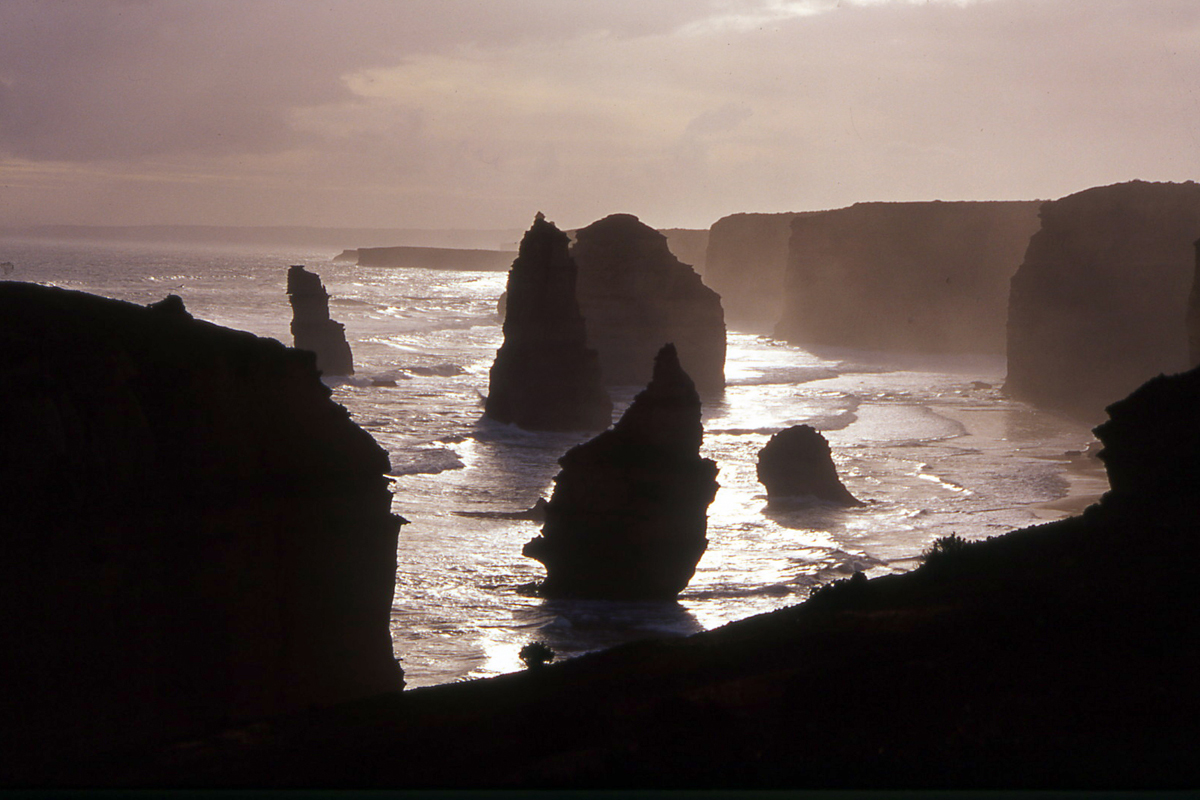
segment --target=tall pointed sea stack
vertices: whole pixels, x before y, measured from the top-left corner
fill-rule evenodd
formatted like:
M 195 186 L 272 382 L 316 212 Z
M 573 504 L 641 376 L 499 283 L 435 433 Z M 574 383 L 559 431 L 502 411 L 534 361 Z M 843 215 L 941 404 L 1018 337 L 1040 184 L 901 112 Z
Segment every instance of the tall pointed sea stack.
M 351 351 L 345 337 L 344 326 L 330 318 L 328 303 L 330 298 L 317 274 L 308 272 L 301 264 L 289 267 L 287 289 L 293 312 L 291 330 L 296 348 L 314 352 L 317 357 L 317 368 L 325 375 L 353 375 L 353 363 Z
M 706 547 L 707 508 L 717 491 L 715 463 L 698 455 L 703 433 L 700 416 L 701 402 L 692 381 L 680 365 L 674 345 L 668 344 L 656 355 L 652 379 L 613 428 L 567 452 L 559 461 L 562 467 L 546 510 L 546 522 L 540 536 L 527 543 L 522 553 L 545 564 L 548 576 L 540 588 L 544 595 L 629 600 L 672 599 L 687 586 Z
M 602 384 L 597 351 L 588 348 L 584 322 L 576 296 L 576 266 L 569 253 L 569 238 L 539 212 L 524 238 L 508 276 L 503 343 L 491 368 L 489 394 L 485 407 L 486 417 L 532 430 L 602 430 L 611 424 L 612 404 Z
M 654 355 L 667 341 L 677 345 L 680 362 L 702 393 L 718 393 L 724 390 L 724 366 L 726 351 L 726 330 L 720 297 L 702 281 L 698 273 L 671 254 L 666 237 L 629 214 L 613 214 L 578 231 L 572 253 L 579 268 L 578 303 L 588 326 L 589 342 L 598 351 L 605 384 L 611 386 L 643 386 L 649 379 Z

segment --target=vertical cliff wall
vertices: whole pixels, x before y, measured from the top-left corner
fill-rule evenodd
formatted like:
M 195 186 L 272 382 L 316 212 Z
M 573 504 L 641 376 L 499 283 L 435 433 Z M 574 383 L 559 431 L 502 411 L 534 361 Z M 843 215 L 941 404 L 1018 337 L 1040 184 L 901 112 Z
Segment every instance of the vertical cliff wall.
M 799 215 L 794 213 L 769 214 L 757 213 L 740 213 L 721 218 L 710 229 L 706 262 L 705 282 L 720 295 L 728 325 L 742 329 L 766 332 L 772 331 L 781 318 L 792 221 Z
M 1194 242 L 1200 234 L 1200 185 L 1192 182 L 1179 184 L 1137 181 L 1090 189 L 1042 205 L 1041 228 L 1031 239 L 1023 262 L 1012 281 L 1008 326 L 1008 375 L 1004 389 L 1015 397 L 1096 421 L 1103 419 L 1103 409 L 1160 372 L 1178 372 L 1189 365 L 1187 319 L 1189 293 L 1195 277 Z
M 521 241 L 519 253 L 510 270 L 504 300 L 504 340 L 491 369 L 485 411 L 486 417 L 532 430 L 601 430 L 611 425 L 612 405 L 602 382 L 600 362 L 595 350 L 589 347 L 577 295 L 577 268 L 569 253 L 569 238 L 538 212 L 533 225 Z
M 705 276 L 709 233 L 708 229 L 658 229 L 666 237 L 668 246 L 672 254 L 682 263 L 690 266 L 701 276 Z
M 1195 267 L 1191 291 L 1189 295 L 1186 321 L 1188 336 L 1189 366 L 1193 367 L 1200 364 L 1200 238 L 1194 243 L 1195 253 Z
M 329 296 L 318 275 L 308 272 L 301 264 L 289 268 L 287 279 L 287 290 L 294 317 L 290 327 L 296 348 L 313 352 L 316 356 L 318 370 L 327 375 L 353 375 L 353 361 L 351 351 L 345 336 L 343 325 L 331 319 L 329 311 Z
M 916 202 L 912 203 L 861 203 L 847 208 L 796 217 L 792 223 L 784 307 L 775 335 L 799 343 L 904 351 L 1003 353 L 1009 282 L 1036 227 L 1037 202 Z
M 650 381 L 655 355 L 667 342 L 675 343 L 681 363 L 701 393 L 721 392 L 724 388 L 725 334 L 724 315 L 719 295 L 705 285 L 695 271 L 672 254 L 663 235 L 628 214 L 614 214 L 579 230 L 571 252 L 579 268 L 578 298 L 587 326 L 588 344 L 599 352 L 603 381 L 610 386 L 638 386 Z
M 330 397 L 308 352 L 192 319 L 176 297 L 147 308 L 67 290 L 0 282 L 0 530 L 5 556 L 0 562 L 0 686 L 0 740 L 8 776 L 42 764 L 188 736 L 228 724 L 397 689 L 403 686 L 389 631 L 399 518 L 391 514 L 387 455 Z

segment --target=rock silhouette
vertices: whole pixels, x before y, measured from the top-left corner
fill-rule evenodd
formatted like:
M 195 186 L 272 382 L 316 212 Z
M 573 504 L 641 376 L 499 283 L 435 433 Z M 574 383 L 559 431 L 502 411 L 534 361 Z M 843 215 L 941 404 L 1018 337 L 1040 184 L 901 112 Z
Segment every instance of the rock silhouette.
M 588 347 L 584 322 L 576 296 L 576 266 L 569 253 L 569 238 L 539 212 L 520 244 L 519 253 L 508 275 L 503 326 L 504 339 L 491 368 L 485 416 L 531 430 L 601 430 L 611 425 L 612 405 L 601 379 L 597 353 Z
M 680 262 L 670 251 L 666 237 L 629 214 L 612 214 L 578 231 L 571 252 L 579 268 L 578 302 L 587 324 L 588 342 L 599 354 L 603 378 L 607 386 L 642 386 L 649 380 L 655 353 L 668 341 L 676 345 L 681 363 L 702 394 L 724 391 L 725 323 L 719 295 L 707 287 L 691 267 Z
M 774 434 L 758 455 L 757 472 L 759 480 L 767 490 L 769 502 L 773 504 L 804 498 L 813 498 L 848 506 L 863 505 L 845 487 L 838 477 L 829 446 L 823 435 L 809 425 L 796 425 Z
M 715 463 L 698 455 L 703 433 L 700 417 L 701 402 L 692 382 L 681 366 L 675 348 L 668 343 L 656 356 L 652 379 L 613 428 L 567 452 L 559 461 L 562 468 L 545 511 L 546 521 L 540 536 L 527 543 L 522 553 L 545 564 L 548 575 L 539 587 L 543 595 L 630 600 L 671 599 L 685 588 L 707 546 L 707 509 L 717 490 Z
M 387 455 L 331 398 L 318 376 L 312 353 L 193 319 L 176 296 L 148 308 L 61 289 L 5 281 L 0 287 L 0 470 L 5 558 L 1 561 L 0 677 L 6 697 L 0 735 L 8 769 L 26 769 L 204 734 L 219 727 L 399 689 L 404 685 L 392 649 L 389 625 L 399 518 L 391 514 Z
M 1194 242 L 1200 234 L 1200 184 L 1131 182 L 1089 189 L 1042 205 L 1041 228 L 1031 239 L 1024 260 L 1012 281 L 1008 326 L 1008 373 L 1004 390 L 1014 397 L 1093 421 L 1102 420 L 1104 406 L 1126 395 L 1155 374 L 1179 372 L 1189 364 L 1188 299 L 1195 275 Z
M 792 221 L 783 311 L 775 335 L 797 343 L 896 351 L 1004 353 L 1009 282 L 1037 225 L 1037 202 L 940 202 L 859 203 L 847 208 L 797 216 Z
M 329 297 L 318 275 L 308 272 L 301 264 L 289 268 L 287 280 L 287 290 L 293 313 L 291 326 L 295 347 L 316 353 L 317 367 L 323 375 L 353 375 L 353 361 L 351 351 L 344 332 L 344 326 L 330 318 L 329 307 Z

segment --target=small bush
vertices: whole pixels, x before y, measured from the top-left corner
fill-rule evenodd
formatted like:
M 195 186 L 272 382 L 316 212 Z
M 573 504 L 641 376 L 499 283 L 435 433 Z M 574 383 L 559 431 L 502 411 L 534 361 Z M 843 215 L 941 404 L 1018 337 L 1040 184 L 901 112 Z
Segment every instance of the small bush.
M 930 548 L 922 554 L 923 564 L 931 570 L 940 570 L 956 563 L 960 563 L 969 543 L 956 534 L 951 535 L 937 539 Z
M 536 669 L 541 667 L 546 663 L 553 660 L 555 656 L 554 651 L 542 642 L 533 642 L 522 647 L 518 654 L 520 659 L 528 669 Z

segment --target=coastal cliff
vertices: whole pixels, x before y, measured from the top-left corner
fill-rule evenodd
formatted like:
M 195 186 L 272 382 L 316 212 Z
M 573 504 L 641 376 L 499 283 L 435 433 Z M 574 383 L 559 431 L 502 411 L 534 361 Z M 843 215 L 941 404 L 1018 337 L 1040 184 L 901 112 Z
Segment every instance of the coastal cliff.
M 601 367 L 596 351 L 588 346 L 584 322 L 576 295 L 577 268 L 569 253 L 569 238 L 540 213 L 521 241 L 518 257 L 513 261 L 507 280 L 503 328 L 504 339 L 491 368 L 484 414 L 489 418 L 531 430 L 601 430 L 611 425 L 612 405 L 601 379 Z
M 859 203 L 847 208 L 797 216 L 792 221 L 783 311 L 775 332 L 778 337 L 797 343 L 898 351 L 1004 353 L 1009 282 L 1037 225 L 1037 202 L 935 202 Z
M 740 213 L 721 218 L 711 226 L 706 255 L 705 283 L 719 293 L 728 325 L 748 330 L 770 332 L 779 321 L 782 313 L 792 221 L 800 214 L 792 213 Z
M 1014 397 L 1096 422 L 1103 418 L 1104 406 L 1160 372 L 1174 373 L 1189 366 L 1188 299 L 1195 277 L 1195 241 L 1200 235 L 1200 184 L 1131 182 L 1089 189 L 1042 205 L 1040 230 L 1030 240 L 1023 263 L 1013 278 L 1008 323 L 1008 373 L 1004 390 Z
M 655 355 L 664 344 L 674 342 L 682 365 L 702 395 L 724 390 L 724 366 L 726 349 L 724 315 L 718 294 L 704 284 L 694 270 L 671 253 L 665 236 L 628 214 L 613 214 L 578 231 L 571 253 L 579 269 L 577 296 L 587 327 L 588 345 L 598 350 L 604 383 L 609 386 L 643 386 L 650 380 Z
M 318 275 L 309 272 L 301 265 L 290 266 L 287 276 L 287 291 L 293 312 L 293 319 L 290 326 L 296 348 L 315 353 L 317 366 L 322 374 L 333 376 L 352 375 L 354 371 L 352 355 L 342 324 L 331 319 L 329 311 L 329 296 Z
M 404 685 L 389 633 L 399 518 L 391 514 L 387 455 L 331 398 L 318 376 L 313 355 L 276 342 L 192 319 L 177 296 L 147 308 L 63 289 L 0 282 L 0 471 L 5 557 L 0 565 L 3 712 L 0 716 L 1 781 L 10 784 L 75 761 L 198 735 L 238 723 L 391 691 Z
M 687 586 L 706 547 L 707 509 L 717 490 L 715 463 L 698 455 L 702 440 L 701 401 L 688 375 L 681 369 L 674 345 L 666 344 L 655 357 L 653 377 L 613 428 L 570 450 L 558 461 L 562 468 L 545 511 L 545 523 L 541 535 L 526 544 L 522 553 L 543 563 L 548 573 L 538 590 L 545 596 L 633 600 L 672 599 Z

